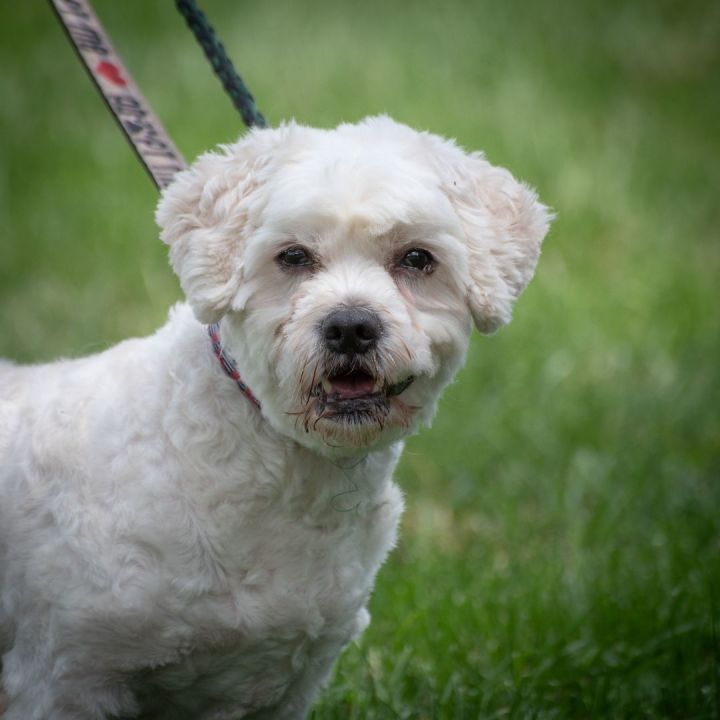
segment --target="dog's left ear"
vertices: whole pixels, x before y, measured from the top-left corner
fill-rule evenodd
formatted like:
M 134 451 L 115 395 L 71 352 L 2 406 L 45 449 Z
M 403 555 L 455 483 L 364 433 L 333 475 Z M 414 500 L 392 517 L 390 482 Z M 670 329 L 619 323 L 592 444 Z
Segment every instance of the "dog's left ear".
M 495 167 L 486 161 L 481 153 L 465 153 L 452 142 L 434 140 L 434 164 L 440 175 L 443 187 L 462 223 L 468 248 L 470 285 L 468 289 L 468 302 L 477 328 L 484 333 L 491 333 L 510 321 L 513 304 L 533 276 L 541 245 L 553 216 L 545 206 L 539 202 L 536 193 L 526 185 L 516 180 L 507 170 Z
M 272 150 L 283 130 L 252 130 L 236 144 L 221 147 L 219 151 L 203 154 L 187 170 L 180 172 L 163 192 L 156 211 L 156 220 L 161 229 L 161 239 L 170 246 L 170 261 L 196 317 L 203 323 L 217 322 L 230 308 L 242 282 L 243 262 L 243 248 L 250 229 L 253 199 L 257 199 L 267 178 Z

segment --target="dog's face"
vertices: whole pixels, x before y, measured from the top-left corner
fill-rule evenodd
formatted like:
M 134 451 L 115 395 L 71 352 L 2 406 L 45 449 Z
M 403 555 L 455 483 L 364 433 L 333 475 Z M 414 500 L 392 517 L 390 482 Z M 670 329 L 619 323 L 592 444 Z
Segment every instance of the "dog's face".
M 275 429 L 307 446 L 329 453 L 351 452 L 387 444 L 431 420 L 440 393 L 463 362 L 473 319 L 482 332 L 491 332 L 509 320 L 513 302 L 531 278 L 550 216 L 532 192 L 504 170 L 492 167 L 478 154 L 465 154 L 448 140 L 413 131 L 386 118 L 374 118 L 326 132 L 292 124 L 273 130 L 256 130 L 220 153 L 203 155 L 166 190 L 156 213 L 165 240 L 171 247 L 171 260 L 195 314 L 203 322 L 222 320 L 222 339 Z

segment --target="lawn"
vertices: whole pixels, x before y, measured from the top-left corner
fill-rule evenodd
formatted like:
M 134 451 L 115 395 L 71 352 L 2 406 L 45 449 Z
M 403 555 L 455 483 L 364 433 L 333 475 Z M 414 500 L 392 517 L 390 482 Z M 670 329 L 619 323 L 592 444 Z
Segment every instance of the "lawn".
M 339 661 L 332 683 L 312 714 L 314 720 L 394 718 L 720 718 L 720 6 L 717 2 L 522 0 L 459 2 L 204 2 L 204 7 L 271 124 L 290 117 L 323 127 L 383 111 L 414 126 L 454 137 L 531 183 L 557 214 L 534 280 L 518 304 L 513 323 L 493 337 L 475 337 L 467 366 L 446 394 L 433 428 L 410 440 L 397 477 L 408 499 L 401 542 L 382 571 L 371 603 L 372 625 Z M 48 6 L 37 1 L 12 4 L 0 27 L 0 355 L 27 362 L 84 354 L 157 327 L 180 294 L 152 220 L 157 195 L 80 68 Z M 95 7 L 148 99 L 187 158 L 243 132 L 239 121 L 171 2 L 96 0 Z

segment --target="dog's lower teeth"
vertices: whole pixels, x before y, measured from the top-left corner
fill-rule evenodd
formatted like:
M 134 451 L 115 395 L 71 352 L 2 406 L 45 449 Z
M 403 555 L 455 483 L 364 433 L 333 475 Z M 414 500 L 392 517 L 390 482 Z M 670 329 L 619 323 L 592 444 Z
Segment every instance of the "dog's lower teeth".
M 383 389 L 384 385 L 384 384 L 380 379 L 376 379 L 375 383 L 373 387 L 372 392 L 374 394 L 378 393 Z

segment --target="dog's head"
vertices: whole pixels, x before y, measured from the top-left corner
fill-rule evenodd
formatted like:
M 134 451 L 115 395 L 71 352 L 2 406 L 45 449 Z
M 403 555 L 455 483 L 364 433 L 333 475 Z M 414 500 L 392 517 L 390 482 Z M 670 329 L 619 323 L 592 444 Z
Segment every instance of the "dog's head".
M 440 393 L 464 361 L 472 319 L 482 332 L 492 332 L 510 320 L 512 305 L 532 276 L 550 217 L 533 192 L 505 170 L 490 166 L 479 153 L 466 154 L 451 142 L 380 117 L 326 131 L 289 124 L 276 129 L 253 130 L 236 144 L 202 156 L 165 191 L 156 213 L 164 241 L 169 244 L 171 261 L 194 312 L 202 322 L 222 321 L 222 339 L 275 429 L 315 449 L 344 448 L 352 451 L 388 443 L 431 419 Z

